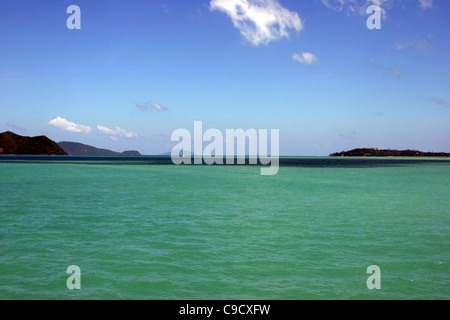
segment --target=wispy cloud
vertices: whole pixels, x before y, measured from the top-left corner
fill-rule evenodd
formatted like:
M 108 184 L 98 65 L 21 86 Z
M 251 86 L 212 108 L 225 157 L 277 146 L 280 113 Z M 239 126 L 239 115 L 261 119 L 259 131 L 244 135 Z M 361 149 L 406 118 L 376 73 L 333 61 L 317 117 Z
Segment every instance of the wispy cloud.
M 396 68 L 392 68 L 392 69 L 387 70 L 383 72 L 383 76 L 384 75 L 389 78 L 393 79 L 397 79 L 401 77 L 402 77 L 403 73 L 400 69 Z
M 366 9 L 371 5 L 378 5 L 381 9 L 383 19 L 387 17 L 387 12 L 393 8 L 396 3 L 401 4 L 401 1 L 389 0 L 321 0 L 322 4 L 328 8 L 334 10 L 338 12 L 343 12 L 349 15 L 356 14 L 365 15 L 367 14 Z M 434 8 L 433 4 L 434 0 L 417 0 L 420 7 L 424 10 Z
M 403 76 L 403 72 L 398 68 L 392 67 L 394 68 L 389 68 L 385 66 L 381 65 L 375 61 L 375 59 L 371 57 L 369 61 L 379 69 L 382 70 L 382 75 L 392 79 L 398 79 L 402 77 Z
M 148 110 L 148 105 L 146 104 L 137 104 L 135 105 L 139 108 L 138 109 L 144 112 Z
M 154 109 L 158 111 L 165 111 L 169 110 L 167 108 L 163 106 L 158 103 L 154 102 L 150 102 L 149 105 Z
M 164 13 L 169 13 L 169 10 L 167 6 L 168 5 L 162 4 L 159 5 L 161 9 Z
M 435 37 L 431 34 L 430 34 L 425 37 L 413 39 L 411 39 L 404 41 L 396 41 L 393 47 L 396 50 L 403 50 L 411 47 L 417 50 L 417 51 L 421 51 L 426 47 L 429 45 L 429 40 Z
M 115 127 L 114 129 L 110 129 L 106 127 L 99 125 L 96 126 L 97 130 L 107 135 L 109 135 L 112 140 L 117 140 L 118 137 L 133 138 L 135 138 L 139 136 L 135 133 L 130 131 L 127 131 L 119 127 Z
M 91 132 L 92 130 L 90 127 L 72 122 L 58 116 L 58 117 L 49 121 L 48 120 L 48 124 L 56 127 L 66 131 L 77 133 L 83 133 L 87 134 Z
M 423 9 L 430 9 L 434 7 L 433 4 L 434 0 L 419 0 L 420 7 Z
M 327 150 L 329 149 L 334 145 L 330 142 L 315 142 L 311 144 L 311 147 L 317 150 Z
M 26 129 L 20 127 L 15 125 L 16 124 L 10 123 L 12 122 L 7 122 L 7 126 L 13 129 L 13 130 L 22 131 L 26 131 Z
M 350 0 L 321 0 L 322 4 L 326 6 L 327 8 L 340 12 L 344 11 L 353 13 L 356 12 L 356 7 L 360 5 L 356 2 L 358 1 Z
M 156 102 L 147 102 L 149 103 L 141 104 L 136 104 L 139 109 L 139 110 L 144 111 L 142 112 L 148 111 L 149 108 L 152 108 L 158 111 L 159 112 L 163 111 L 167 111 L 169 109 Z
M 382 17 L 386 17 L 387 10 L 392 8 L 393 4 L 393 0 L 321 0 L 322 4 L 328 8 L 340 12 L 344 12 L 349 15 L 355 14 L 366 15 L 367 8 L 371 5 L 376 5 L 380 7 L 382 13 Z
M 353 131 L 348 133 L 343 134 L 339 134 L 340 137 L 344 139 L 351 140 L 356 139 L 357 137 L 357 132 Z
M 432 96 L 431 101 L 438 105 L 442 108 L 444 109 L 449 108 L 450 104 L 446 101 L 437 97 L 433 97 Z
M 4 82 L 11 81 L 22 81 L 27 80 L 29 79 L 23 78 L 10 78 L 0 77 L 0 81 L 6 81 Z
M 313 65 L 318 63 L 318 58 L 313 54 L 308 52 L 304 52 L 300 54 L 296 53 L 295 52 L 292 56 L 293 59 L 307 66 Z
M 296 12 L 292 12 L 285 8 L 276 0 L 212 0 L 210 3 L 210 9 L 225 12 L 231 19 L 234 25 L 245 39 L 254 46 L 258 46 L 262 44 L 267 45 L 271 42 L 283 38 L 290 38 L 289 30 L 292 29 L 298 32 L 303 29 L 303 25 L 302 21 Z

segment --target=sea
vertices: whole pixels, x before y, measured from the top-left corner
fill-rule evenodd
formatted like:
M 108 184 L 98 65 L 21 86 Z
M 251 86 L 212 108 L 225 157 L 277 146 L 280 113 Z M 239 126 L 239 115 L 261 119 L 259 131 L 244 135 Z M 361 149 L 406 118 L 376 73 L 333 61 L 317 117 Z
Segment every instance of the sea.
M 450 159 L 439 158 L 357 158 L 297 157 L 281 158 L 278 175 L 262 176 L 258 165 L 173 165 L 168 157 L 110 157 L 0 156 L 0 299 L 7 300 L 265 300 L 448 300 L 450 296 Z

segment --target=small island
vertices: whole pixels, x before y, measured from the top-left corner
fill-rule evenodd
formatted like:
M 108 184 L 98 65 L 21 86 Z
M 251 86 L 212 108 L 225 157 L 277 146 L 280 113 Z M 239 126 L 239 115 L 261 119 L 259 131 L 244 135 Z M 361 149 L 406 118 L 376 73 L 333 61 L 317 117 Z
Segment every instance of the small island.
M 330 157 L 450 157 L 450 153 L 438 152 L 425 152 L 414 150 L 391 150 L 387 149 L 367 148 L 358 148 L 348 151 L 344 151 L 336 153 L 330 154 Z

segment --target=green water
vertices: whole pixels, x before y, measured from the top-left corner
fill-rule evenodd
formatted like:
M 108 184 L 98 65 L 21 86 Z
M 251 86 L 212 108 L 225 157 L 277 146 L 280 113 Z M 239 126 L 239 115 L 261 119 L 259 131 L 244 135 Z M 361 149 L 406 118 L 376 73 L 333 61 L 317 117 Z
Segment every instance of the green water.
M 67 163 L 0 163 L 0 299 L 286 299 L 291 300 L 314 299 L 450 299 L 450 232 L 450 163 L 415 164 L 365 167 L 282 167 L 276 176 L 259 176 L 259 168 L 248 166 L 194 166 Z M 66 268 L 75 264 L 81 268 L 81 290 L 68 290 Z M 381 268 L 381 289 L 369 290 L 365 282 L 369 276 L 366 271 L 371 264 Z

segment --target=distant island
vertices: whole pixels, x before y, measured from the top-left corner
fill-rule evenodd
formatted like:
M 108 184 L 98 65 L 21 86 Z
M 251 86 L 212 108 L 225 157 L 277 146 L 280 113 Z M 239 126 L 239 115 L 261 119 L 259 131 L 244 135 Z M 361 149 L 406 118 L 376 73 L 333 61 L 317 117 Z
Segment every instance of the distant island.
M 0 154 L 7 155 L 68 155 L 68 153 L 55 142 L 45 136 L 27 137 L 18 135 L 10 131 L 5 131 L 7 132 L 0 133 Z
M 82 144 L 82 143 L 64 141 L 62 142 L 58 142 L 58 145 L 63 149 L 70 155 L 91 156 L 141 156 L 140 152 L 133 150 L 126 151 L 122 152 L 117 152 L 106 149 L 97 148 L 89 145 Z
M 348 151 L 344 151 L 336 153 L 330 154 L 331 157 L 450 157 L 450 153 L 438 152 L 437 153 L 433 152 L 425 152 L 414 150 L 385 150 L 374 148 L 359 148 Z
M 79 143 L 66 141 L 57 143 L 45 136 L 29 137 L 19 135 L 7 130 L 6 132 L 0 133 L 0 155 L 69 155 L 92 156 L 140 156 L 141 154 L 137 151 L 132 150 L 121 152 L 117 152 L 105 149 L 102 149 Z

